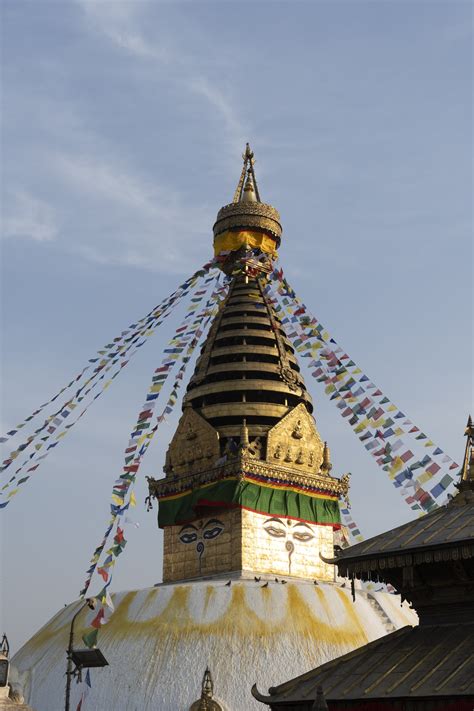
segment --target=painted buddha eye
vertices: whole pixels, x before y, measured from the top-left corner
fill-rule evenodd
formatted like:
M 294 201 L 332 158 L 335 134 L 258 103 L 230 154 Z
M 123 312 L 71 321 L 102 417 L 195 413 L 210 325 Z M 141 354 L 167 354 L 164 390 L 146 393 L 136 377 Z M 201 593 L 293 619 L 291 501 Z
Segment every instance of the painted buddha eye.
M 213 528 L 205 531 L 204 530 L 203 537 L 206 539 L 211 539 L 215 538 L 221 533 L 223 529 L 217 526 Z
M 309 525 L 303 522 L 299 522 L 295 524 L 292 535 L 294 540 L 302 542 L 307 542 L 315 538 L 313 531 Z
M 266 532 L 271 536 L 276 538 L 280 537 L 284 537 L 287 535 L 286 534 L 285 530 L 273 525 L 269 525 L 264 527 Z
M 197 531 L 194 526 L 184 526 L 179 533 L 179 538 L 182 543 L 187 544 L 192 543 L 197 540 L 198 536 Z
M 224 529 L 224 525 L 221 521 L 215 520 L 211 520 L 206 523 L 203 533 L 203 538 L 208 540 L 213 539 L 220 535 Z
M 293 538 L 299 541 L 306 542 L 313 539 L 314 537 L 313 533 L 307 532 L 299 531 L 294 531 L 293 534 Z
M 271 518 L 266 520 L 263 525 L 264 529 L 269 535 L 273 537 L 278 538 L 286 537 L 286 527 L 284 523 L 280 518 L 276 517 Z

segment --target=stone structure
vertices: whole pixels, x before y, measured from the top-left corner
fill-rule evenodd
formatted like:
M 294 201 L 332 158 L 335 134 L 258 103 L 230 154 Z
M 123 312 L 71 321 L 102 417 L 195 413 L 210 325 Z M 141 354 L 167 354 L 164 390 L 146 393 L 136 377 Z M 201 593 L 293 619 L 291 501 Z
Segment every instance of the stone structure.
M 167 453 L 164 480 L 149 479 L 150 495 L 159 500 L 159 525 L 164 528 L 164 582 L 175 581 L 226 572 L 265 573 L 333 581 L 335 572 L 318 555 L 332 556 L 334 530 L 339 528 L 338 498 L 347 494 L 347 480 L 330 477 L 329 450 L 320 437 L 312 414 L 313 408 L 292 346 L 266 293 L 266 255 L 274 255 L 282 233 L 277 210 L 260 202 L 253 166 L 253 155 L 247 145 L 242 173 L 233 203 L 221 209 L 214 227 L 215 252 L 228 254 L 221 267 L 233 275 L 228 294 L 213 323 L 185 395 L 182 416 Z M 265 258 L 255 263 L 248 255 L 251 247 L 252 255 Z M 247 260 L 241 262 L 242 250 L 247 252 Z
M 416 623 L 416 615 L 391 594 L 357 591 L 354 605 L 348 584 L 335 580 L 334 567 L 319 556 L 331 559 L 340 524 L 338 498 L 347 494 L 347 477 L 332 477 L 329 450 L 318 433 L 310 400 L 292 347 L 265 291 L 266 277 L 282 234 L 278 211 L 261 202 L 253 167 L 253 155 L 247 146 L 242 173 L 233 202 L 220 210 L 214 229 L 214 249 L 232 283 L 201 352 L 183 402 L 183 413 L 165 459 L 165 478 L 149 479 L 150 496 L 159 500 L 158 524 L 164 529 L 163 583 L 152 588 L 113 595 L 116 611 L 100 633 L 100 646 L 110 665 L 94 675 L 87 709 L 125 711 L 138 707 L 146 711 L 187 711 L 203 708 L 242 711 L 261 708 L 250 694 L 249 680 L 256 679 L 261 686 L 307 670 L 404 625 Z M 79 603 L 64 608 L 15 655 L 16 674 L 38 711 L 61 709 L 68 630 Z M 214 689 L 208 677 L 197 702 L 199 687 L 206 664 L 212 671 Z M 85 611 L 77 619 L 85 624 Z

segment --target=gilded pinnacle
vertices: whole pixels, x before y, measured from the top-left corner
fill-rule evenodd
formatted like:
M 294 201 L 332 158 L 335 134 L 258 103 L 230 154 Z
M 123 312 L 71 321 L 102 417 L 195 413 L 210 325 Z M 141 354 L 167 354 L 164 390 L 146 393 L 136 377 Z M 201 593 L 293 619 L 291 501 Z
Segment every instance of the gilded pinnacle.
M 472 487 L 474 484 L 474 427 L 471 416 L 469 415 L 465 431 L 465 436 L 467 437 L 465 454 L 463 462 L 461 481 L 463 483 L 469 483 Z
M 275 208 L 261 201 L 254 168 L 255 161 L 253 152 L 247 142 L 245 151 L 242 156 L 243 164 L 239 180 L 234 195 L 232 203 L 226 205 L 219 210 L 216 221 L 213 227 L 215 253 L 219 254 L 222 250 L 228 250 L 228 234 L 242 231 L 250 231 L 257 234 L 268 236 L 272 242 L 267 242 L 267 247 L 262 251 L 274 253 L 279 246 L 282 232 L 279 213 Z M 236 251 L 236 247 L 233 243 L 229 251 Z M 226 239 L 215 239 L 224 234 Z
M 254 185 L 252 175 L 250 171 L 248 171 L 245 185 L 243 189 L 243 193 L 240 202 L 253 202 L 253 203 L 257 202 L 257 199 Z

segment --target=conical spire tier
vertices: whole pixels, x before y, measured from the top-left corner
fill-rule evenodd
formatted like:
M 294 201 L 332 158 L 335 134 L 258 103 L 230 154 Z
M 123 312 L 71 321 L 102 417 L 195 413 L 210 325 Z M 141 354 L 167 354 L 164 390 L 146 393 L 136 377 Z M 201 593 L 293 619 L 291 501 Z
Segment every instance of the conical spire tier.
M 224 446 L 227 438 L 239 438 L 242 421 L 245 417 L 250 437 L 263 436 L 295 406 L 303 402 L 310 413 L 313 409 L 311 399 L 305 387 L 293 348 L 286 335 L 281 324 L 272 307 L 264 296 L 261 280 L 240 275 L 232 281 L 229 295 L 216 318 L 198 361 L 184 400 L 184 406 L 191 406 L 218 431 Z

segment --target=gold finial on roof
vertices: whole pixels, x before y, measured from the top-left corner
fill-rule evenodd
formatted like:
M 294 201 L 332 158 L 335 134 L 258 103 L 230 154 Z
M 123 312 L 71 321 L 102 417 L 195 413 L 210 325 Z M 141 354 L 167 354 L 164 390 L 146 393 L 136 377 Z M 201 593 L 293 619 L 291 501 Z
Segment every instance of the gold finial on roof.
M 213 698 L 214 694 L 214 687 L 211 672 L 207 666 L 202 680 L 201 691 L 201 695 L 200 699 L 192 704 L 189 711 L 223 711 L 222 706 Z
M 249 437 L 246 419 L 243 419 L 240 435 L 240 445 L 242 449 L 244 449 L 248 448 L 249 444 Z
M 213 683 L 211 673 L 209 667 L 206 667 L 203 678 L 202 683 L 202 696 L 209 698 L 212 698 L 213 694 Z
M 321 466 L 321 471 L 326 474 L 329 474 L 332 468 L 332 465 L 330 459 L 330 451 L 326 441 L 324 443 L 323 456 L 323 460 Z
M 316 698 L 312 706 L 312 711 L 323 711 L 328 710 L 328 706 L 325 698 L 322 686 L 319 685 L 317 688 Z
M 461 484 L 468 484 L 472 487 L 474 487 L 474 427 L 471 416 L 469 415 L 465 431 L 465 436 L 467 437 L 465 454 L 463 463 L 461 479 Z

